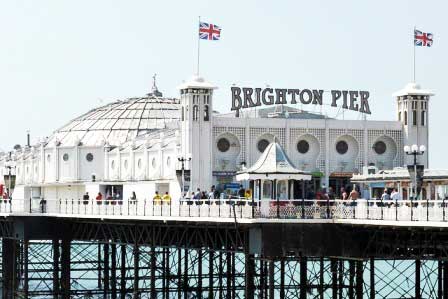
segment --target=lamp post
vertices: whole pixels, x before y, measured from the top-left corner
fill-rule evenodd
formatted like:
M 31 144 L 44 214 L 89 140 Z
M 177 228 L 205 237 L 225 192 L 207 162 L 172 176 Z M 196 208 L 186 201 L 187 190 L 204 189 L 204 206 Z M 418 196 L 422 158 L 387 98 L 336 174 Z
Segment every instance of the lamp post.
M 408 165 L 408 170 L 410 174 L 414 176 L 413 178 L 414 182 L 413 187 L 413 197 L 411 197 L 411 221 L 412 219 L 412 198 L 417 199 L 418 194 L 416 193 L 418 192 L 417 185 L 417 173 L 418 175 L 417 167 L 421 168 L 422 165 L 418 165 L 417 160 L 417 156 L 423 155 L 427 148 L 423 145 L 417 146 L 419 145 L 413 144 L 412 146 L 408 146 L 408 145 L 404 146 L 404 152 L 408 155 L 413 156 L 413 163 L 412 165 Z
M 181 195 L 183 198 L 183 195 L 185 191 L 185 162 L 190 161 L 191 161 L 191 157 L 178 157 L 178 161 L 181 162 L 182 180 L 182 191 Z
M 11 160 L 11 156 L 10 154 L 10 158 L 7 162 L 6 160 L 5 166 L 8 170 L 8 191 L 7 196 L 8 194 L 8 199 L 11 200 L 11 193 L 12 177 L 12 173 L 11 171 L 14 167 L 15 169 L 15 163 Z

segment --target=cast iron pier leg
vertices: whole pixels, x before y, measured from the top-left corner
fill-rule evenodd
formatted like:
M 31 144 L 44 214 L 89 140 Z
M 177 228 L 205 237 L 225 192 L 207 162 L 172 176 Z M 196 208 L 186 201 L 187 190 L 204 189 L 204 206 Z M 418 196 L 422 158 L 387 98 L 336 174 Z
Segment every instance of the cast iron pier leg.
M 300 299 L 306 299 L 307 297 L 307 258 L 302 256 L 300 258 Z
M 370 299 L 374 299 L 375 297 L 375 264 L 374 257 L 371 257 L 370 260 Z
M 443 297 L 444 299 L 448 299 L 448 263 L 445 259 L 445 261 L 443 261 Z
M 150 269 L 151 276 L 150 281 L 151 295 L 151 299 L 156 299 L 157 297 L 156 290 L 155 292 L 156 268 L 156 252 L 155 247 L 151 247 L 150 265 L 151 271 Z
M 214 281 L 214 253 L 213 251 L 209 251 L 209 287 L 208 298 L 214 298 L 214 291 L 213 287 Z
M 420 279 L 421 275 L 420 276 L 421 263 L 420 259 L 416 259 L 418 260 L 415 260 L 415 298 L 417 299 L 421 299 Z
M 109 245 L 110 244 L 106 243 L 104 244 L 103 245 L 104 267 L 104 282 L 103 295 L 104 299 L 108 299 L 109 293 L 109 276 L 110 272 L 109 265 Z
M 133 298 L 138 299 L 139 297 L 139 252 L 138 245 L 136 244 L 134 244 L 133 252 L 134 254 L 134 271 L 133 276 L 134 274 L 133 287 Z
M 356 298 L 358 299 L 362 299 L 363 297 L 363 261 L 356 261 Z
M 53 254 L 53 297 L 54 299 L 58 299 L 60 294 L 59 273 L 59 269 L 60 249 L 59 241 L 58 239 L 54 239 L 52 240 Z
M 331 262 L 330 268 L 331 266 L 332 282 L 332 297 L 333 299 L 337 299 L 337 294 L 338 296 L 337 289 L 338 282 L 337 279 L 338 275 L 337 268 L 337 260 L 332 258 L 330 264 Z
M 324 263 L 324 259 L 322 256 L 320 259 L 320 263 L 319 280 L 319 298 L 322 299 L 324 298 Z
M 122 299 L 124 299 L 126 295 L 126 245 L 122 244 L 121 247 L 120 253 L 121 253 L 120 272 L 120 294 Z
M 111 244 L 111 299 L 117 299 L 117 284 L 116 265 L 117 264 L 116 257 L 117 252 L 116 248 L 116 244 Z
M 269 299 L 275 299 L 274 294 L 275 296 L 275 289 L 274 272 L 275 268 L 274 262 L 273 260 L 269 260 L 269 295 Z
M 23 263 L 24 275 L 23 279 L 24 281 L 23 288 L 24 296 L 25 298 L 29 298 L 29 285 L 28 268 L 29 264 L 28 266 L 29 261 L 28 258 L 29 245 L 29 240 L 27 239 L 25 239 L 23 243 Z
M 197 297 L 198 299 L 202 299 L 202 291 L 203 293 L 202 286 L 202 270 L 203 254 L 202 249 L 198 249 L 198 282 Z
M 254 262 L 254 256 L 250 254 L 249 255 L 249 251 L 246 247 L 245 258 L 245 298 L 248 299 L 253 299 L 254 297 L 254 273 L 255 269 Z M 209 296 L 209 298 L 213 298 L 211 297 Z
M 70 299 L 70 293 L 71 285 L 70 280 L 71 246 L 71 240 L 66 238 L 63 238 L 61 244 L 62 251 L 61 254 L 61 283 L 60 283 L 62 291 L 62 298 L 65 299 Z

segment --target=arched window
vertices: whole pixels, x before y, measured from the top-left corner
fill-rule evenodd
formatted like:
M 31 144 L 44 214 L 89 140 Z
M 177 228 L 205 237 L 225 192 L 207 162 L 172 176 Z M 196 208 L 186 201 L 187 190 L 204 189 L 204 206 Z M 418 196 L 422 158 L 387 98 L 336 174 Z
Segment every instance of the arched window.
M 417 110 L 413 110 L 413 125 L 416 126 L 417 124 Z
M 185 109 L 182 105 L 181 114 L 181 120 L 184 121 L 185 119 L 184 115 L 185 111 Z
M 198 114 L 199 110 L 197 105 L 194 105 L 193 108 L 193 121 L 197 121 L 198 119 Z
M 425 124 L 426 120 L 426 116 L 425 118 L 426 112 L 427 111 L 421 111 L 421 125 L 423 126 L 427 125 Z
M 209 107 L 210 106 L 206 105 L 204 107 L 204 121 L 209 121 Z
M 407 125 L 408 123 L 407 111 L 404 111 L 404 124 Z
M 401 110 L 398 114 L 398 121 L 401 121 Z

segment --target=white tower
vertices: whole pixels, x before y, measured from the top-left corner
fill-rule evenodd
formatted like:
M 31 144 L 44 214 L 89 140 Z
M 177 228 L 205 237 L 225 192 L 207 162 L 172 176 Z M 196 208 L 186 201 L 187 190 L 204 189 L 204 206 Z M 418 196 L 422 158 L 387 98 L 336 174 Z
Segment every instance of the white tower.
M 429 150 L 428 127 L 429 121 L 428 117 L 429 105 L 429 98 L 435 94 L 428 90 L 421 89 L 419 85 L 415 83 L 410 83 L 405 86 L 405 88 L 393 94 L 393 96 L 397 98 L 398 120 L 402 123 L 404 136 L 403 144 L 411 146 L 415 144 L 419 146 L 424 145 L 427 149 L 423 155 L 419 157 L 419 163 L 428 168 L 428 156 Z M 405 165 L 413 164 L 413 157 L 405 155 Z
M 185 158 L 191 157 L 191 161 L 185 165 L 185 169 L 190 171 L 190 192 L 199 188 L 202 190 L 208 190 L 212 184 L 212 148 L 213 144 L 212 135 L 213 90 L 217 88 L 200 77 L 194 76 L 188 82 L 181 84 L 178 88 L 181 94 L 181 155 Z

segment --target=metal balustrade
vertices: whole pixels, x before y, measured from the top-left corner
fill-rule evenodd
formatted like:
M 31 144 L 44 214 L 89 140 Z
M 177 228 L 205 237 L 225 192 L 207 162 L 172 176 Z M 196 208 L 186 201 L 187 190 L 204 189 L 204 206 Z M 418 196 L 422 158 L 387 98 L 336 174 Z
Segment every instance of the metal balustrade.
M 307 200 L 303 199 L 283 200 L 249 200 L 236 198 L 230 199 L 208 199 L 196 200 L 184 199 L 170 202 L 147 200 L 98 200 L 92 199 L 86 201 L 76 198 L 36 200 L 31 199 L 25 200 L 0 200 L 0 213 L 5 214 L 21 213 L 63 215 L 87 216 L 91 217 L 110 216 L 129 216 L 141 218 L 148 217 L 188 217 L 232 219 L 344 219 L 386 220 L 391 221 L 431 221 L 442 222 L 448 220 L 447 209 L 445 200 L 408 200 L 388 201 L 359 199 L 355 201 L 347 200 Z

